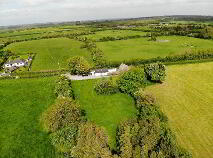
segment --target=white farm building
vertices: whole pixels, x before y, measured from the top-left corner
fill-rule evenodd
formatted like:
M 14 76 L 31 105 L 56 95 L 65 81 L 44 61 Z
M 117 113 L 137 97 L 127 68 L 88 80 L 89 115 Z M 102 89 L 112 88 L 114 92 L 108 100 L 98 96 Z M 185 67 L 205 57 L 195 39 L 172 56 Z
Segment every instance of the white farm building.
M 26 64 L 25 60 L 22 60 L 18 59 L 16 60 L 7 62 L 4 64 L 4 68 L 8 68 L 17 67 L 22 67 L 26 65 Z
M 116 72 L 118 70 L 115 68 L 113 69 L 98 69 L 91 72 L 91 75 L 94 76 L 106 76 L 111 74 L 112 73 Z

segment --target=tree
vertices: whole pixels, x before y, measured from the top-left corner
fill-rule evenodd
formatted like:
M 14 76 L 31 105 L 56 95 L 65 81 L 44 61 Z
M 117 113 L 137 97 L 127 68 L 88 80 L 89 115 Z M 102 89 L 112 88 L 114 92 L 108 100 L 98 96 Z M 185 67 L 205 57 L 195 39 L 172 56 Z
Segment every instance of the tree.
M 166 74 L 166 69 L 165 65 L 164 65 L 161 63 L 153 63 L 155 64 L 151 64 L 145 65 L 144 70 L 145 73 L 148 80 L 158 82 L 163 82 L 165 80 Z
M 76 75 L 88 75 L 90 71 L 91 67 L 87 60 L 86 61 L 83 57 L 77 56 L 73 57 L 68 60 L 68 66 L 71 74 Z
M 82 113 L 79 106 L 73 99 L 69 98 L 58 98 L 55 104 L 50 107 L 43 115 L 42 117 L 42 121 L 46 130 L 50 132 L 54 132 L 65 127 L 70 126 L 78 126 L 82 120 Z
M 133 68 L 128 71 L 123 73 L 119 78 L 117 82 L 118 88 L 119 88 L 121 92 L 126 93 L 131 95 L 135 95 L 134 94 L 140 87 L 145 85 L 145 81 L 144 72 L 142 69 L 138 68 Z
M 95 124 L 87 122 L 88 123 L 83 124 L 80 126 L 78 135 L 77 140 L 77 145 L 73 148 L 72 152 L 72 156 L 76 158 L 111 158 L 113 157 L 108 145 L 108 138 L 105 134 L 103 129 L 99 127 L 98 128 Z

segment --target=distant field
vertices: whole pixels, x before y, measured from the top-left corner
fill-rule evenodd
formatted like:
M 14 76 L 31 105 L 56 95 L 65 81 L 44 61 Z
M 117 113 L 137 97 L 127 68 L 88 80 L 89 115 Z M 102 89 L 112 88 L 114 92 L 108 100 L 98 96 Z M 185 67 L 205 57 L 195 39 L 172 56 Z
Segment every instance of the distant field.
M 108 60 L 113 61 L 117 61 L 121 62 L 125 60 L 136 59 L 143 59 L 154 58 L 159 56 L 161 57 L 178 54 L 183 53 L 187 50 L 194 49 L 204 49 L 213 48 L 213 41 L 211 40 L 206 40 L 187 37 L 177 36 L 165 36 L 161 37 L 158 37 L 156 42 L 154 41 L 148 41 L 148 38 L 131 39 L 127 40 L 116 41 L 104 42 L 98 42 L 97 45 L 100 49 L 102 49 L 104 53 Z
M 0 80 L 0 134 L 0 158 L 55 158 L 55 151 L 53 147 L 49 141 L 48 134 L 44 132 L 40 124 L 40 116 L 45 109 L 54 102 L 55 98 L 53 92 L 54 82 L 54 78 L 47 78 L 43 79 L 38 79 L 16 80 Z
M 112 148 L 116 147 L 115 146 L 116 129 L 120 122 L 132 117 L 134 117 L 136 113 L 136 109 L 134 106 L 134 100 L 129 96 L 121 93 L 107 96 L 101 95 L 97 95 L 95 91 L 94 90 L 94 86 L 97 81 L 98 80 L 89 80 L 87 81 L 77 81 L 73 82 L 73 86 L 75 95 L 77 100 L 79 101 L 82 108 L 86 110 L 87 117 L 90 121 L 94 121 L 98 125 L 104 127 L 109 136 L 109 142 Z
M 98 40 L 104 37 L 116 37 L 121 36 L 119 37 L 132 36 L 139 35 L 143 36 L 147 34 L 146 32 L 137 31 L 125 30 L 108 30 L 104 31 L 99 31 L 94 33 L 96 34 L 87 35 L 83 37 L 87 37 L 89 39 L 94 40 Z
M 213 62 L 207 63 L 187 65 L 169 66 L 167 71 L 168 75 L 165 83 L 161 85 L 155 85 L 147 88 L 147 90 L 153 93 L 157 97 L 157 101 L 161 108 L 169 118 L 169 122 L 175 132 L 178 139 L 182 146 L 190 150 L 193 154 L 194 158 L 213 158 Z
M 86 50 L 80 49 L 80 47 L 82 43 L 78 41 L 73 40 L 64 38 L 60 38 L 56 39 L 51 39 L 39 40 L 31 41 L 16 43 L 10 45 L 5 48 L 6 49 L 12 50 L 13 52 L 18 54 L 35 53 L 37 54 L 34 61 L 33 62 L 32 67 L 32 71 L 47 70 L 54 70 L 62 68 L 66 68 L 67 64 L 67 59 L 71 57 L 79 55 L 80 56 L 84 56 L 87 60 L 91 61 L 90 58 L 90 53 Z

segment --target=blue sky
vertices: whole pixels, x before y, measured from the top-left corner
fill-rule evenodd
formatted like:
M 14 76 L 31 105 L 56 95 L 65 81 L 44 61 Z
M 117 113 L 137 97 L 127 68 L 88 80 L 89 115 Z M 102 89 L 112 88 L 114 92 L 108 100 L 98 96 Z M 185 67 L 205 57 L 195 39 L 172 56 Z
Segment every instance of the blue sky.
M 190 15 L 213 15 L 213 0 L 0 0 L 0 26 L 20 24 L 40 23 L 47 22 L 74 21 L 72 20 L 92 20 L 96 19 L 117 18 L 142 17 L 149 16 L 187 14 Z

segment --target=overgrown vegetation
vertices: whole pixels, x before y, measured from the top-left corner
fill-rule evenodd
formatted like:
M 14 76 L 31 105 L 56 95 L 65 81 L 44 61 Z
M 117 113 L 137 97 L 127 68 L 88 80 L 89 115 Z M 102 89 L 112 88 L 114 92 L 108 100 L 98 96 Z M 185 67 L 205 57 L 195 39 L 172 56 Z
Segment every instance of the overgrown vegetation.
M 68 65 L 70 73 L 74 75 L 88 75 L 91 69 L 91 67 L 87 60 L 82 57 L 78 56 L 74 57 L 73 57 L 68 60 Z
M 97 83 L 96 84 L 94 88 L 97 94 L 107 95 L 112 94 L 114 94 L 118 92 L 118 88 L 116 84 L 112 79 L 112 78 L 108 79 L 103 79 L 101 80 Z

